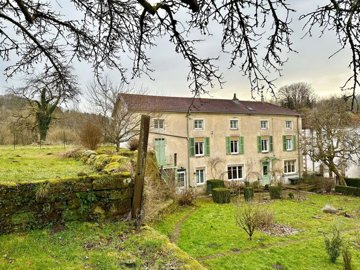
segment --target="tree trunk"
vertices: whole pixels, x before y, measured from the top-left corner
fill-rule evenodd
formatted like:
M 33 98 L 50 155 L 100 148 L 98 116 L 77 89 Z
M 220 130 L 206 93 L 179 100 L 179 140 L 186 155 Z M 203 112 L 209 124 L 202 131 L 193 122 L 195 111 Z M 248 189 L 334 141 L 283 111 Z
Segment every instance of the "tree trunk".
M 37 112 L 36 115 L 37 124 L 40 137 L 40 141 L 46 141 L 47 133 L 51 123 L 52 117 L 43 112 Z
M 119 152 L 120 148 L 120 142 L 116 142 L 115 145 L 116 143 L 116 152 Z
M 335 174 L 338 178 L 339 180 L 339 184 L 345 186 L 346 186 L 346 183 L 344 175 L 343 176 L 337 168 L 335 164 L 331 163 L 328 166 L 329 170 Z

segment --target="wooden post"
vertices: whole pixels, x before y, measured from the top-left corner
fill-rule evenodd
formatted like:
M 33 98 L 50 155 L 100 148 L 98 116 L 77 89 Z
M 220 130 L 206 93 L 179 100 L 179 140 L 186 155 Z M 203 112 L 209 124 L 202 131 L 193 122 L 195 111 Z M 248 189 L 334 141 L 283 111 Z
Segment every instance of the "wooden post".
M 132 219 L 136 219 L 140 216 L 142 208 L 143 197 L 144 181 L 146 165 L 147 148 L 148 142 L 149 130 L 150 120 L 150 116 L 145 115 L 141 115 L 141 120 L 140 133 L 138 151 L 135 180 L 134 190 L 134 194 L 132 204 L 132 209 L 131 213 Z

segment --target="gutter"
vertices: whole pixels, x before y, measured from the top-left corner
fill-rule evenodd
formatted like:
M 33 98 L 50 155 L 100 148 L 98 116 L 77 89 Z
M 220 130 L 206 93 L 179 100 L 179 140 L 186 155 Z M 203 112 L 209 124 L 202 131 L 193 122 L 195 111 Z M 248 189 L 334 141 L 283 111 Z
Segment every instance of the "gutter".
M 300 120 L 300 116 L 297 116 L 297 132 L 298 138 L 297 142 L 298 156 L 298 166 L 299 178 L 303 177 L 302 176 L 302 172 L 301 174 L 302 171 L 301 162 L 302 164 L 301 159 L 302 159 L 300 142 L 300 126 L 299 128 L 300 123 L 299 118 Z
M 189 110 L 186 115 L 186 122 L 187 142 L 187 160 L 188 170 L 187 175 L 186 188 L 189 188 L 190 184 L 190 161 L 189 144 L 189 117 L 190 115 Z

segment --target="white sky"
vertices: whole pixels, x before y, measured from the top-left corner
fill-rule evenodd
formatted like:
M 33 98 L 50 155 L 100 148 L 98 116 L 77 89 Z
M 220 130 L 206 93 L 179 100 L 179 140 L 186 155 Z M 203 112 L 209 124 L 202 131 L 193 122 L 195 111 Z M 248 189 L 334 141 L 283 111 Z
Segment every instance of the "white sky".
M 330 0 L 289 0 L 291 7 L 298 11 L 293 16 L 293 22 L 292 27 L 294 31 L 292 35 L 293 47 L 298 53 L 290 53 L 288 62 L 283 68 L 282 77 L 277 80 L 274 84 L 279 88 L 284 85 L 299 82 L 306 82 L 311 84 L 315 90 L 316 94 L 321 97 L 334 94 L 341 95 L 340 88 L 352 72 L 348 67 L 350 56 L 349 51 L 343 51 L 336 55 L 332 59 L 328 59 L 329 56 L 338 50 L 339 46 L 334 34 L 330 33 L 320 38 L 317 36 L 301 38 L 304 34 L 302 27 L 304 23 L 297 20 L 300 14 L 305 13 L 316 8 L 316 6 L 327 2 Z M 156 80 L 153 81 L 144 76 L 132 82 L 130 82 L 138 87 L 142 87 L 148 89 L 148 94 L 178 96 L 192 96 L 186 80 L 188 72 L 188 63 L 175 53 L 173 45 L 166 39 L 158 41 L 158 46 L 152 49 L 149 53 L 152 60 L 152 67 L 155 71 L 151 76 Z M 222 54 L 219 61 L 220 68 L 226 82 L 221 90 L 219 86 L 212 89 L 208 89 L 210 96 L 218 98 L 232 98 L 234 92 L 236 92 L 239 99 L 250 100 L 250 86 L 247 78 L 243 76 L 236 67 L 231 70 L 228 69 L 228 60 Z M 201 54 L 206 55 L 217 56 L 220 50 L 219 34 L 214 33 L 214 37 L 203 43 L 200 47 Z M 79 63 L 75 65 L 75 69 L 79 77 L 79 82 L 85 92 L 85 87 L 92 79 L 90 68 L 85 64 Z M 0 63 L 1 80 L 0 93 L 4 93 L 4 88 L 18 83 L 18 78 L 5 82 L 5 78 L 2 74 L 5 67 L 6 63 Z M 116 83 L 119 77 L 116 71 L 112 71 L 107 74 Z

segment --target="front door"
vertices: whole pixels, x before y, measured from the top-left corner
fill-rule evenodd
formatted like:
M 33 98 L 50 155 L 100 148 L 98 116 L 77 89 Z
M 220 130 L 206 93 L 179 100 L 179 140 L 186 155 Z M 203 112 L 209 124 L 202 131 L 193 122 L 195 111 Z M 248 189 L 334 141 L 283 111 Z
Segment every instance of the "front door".
M 270 184 L 269 166 L 269 162 L 262 162 L 262 171 L 263 181 L 263 185 Z
M 166 162 L 165 157 L 165 139 L 163 138 L 155 138 L 155 143 L 154 145 L 156 158 L 157 160 L 158 166 L 164 166 Z

